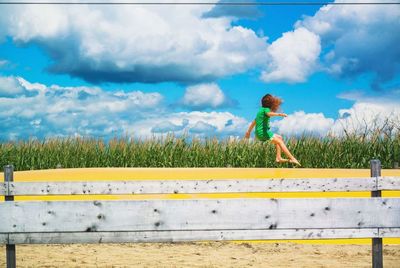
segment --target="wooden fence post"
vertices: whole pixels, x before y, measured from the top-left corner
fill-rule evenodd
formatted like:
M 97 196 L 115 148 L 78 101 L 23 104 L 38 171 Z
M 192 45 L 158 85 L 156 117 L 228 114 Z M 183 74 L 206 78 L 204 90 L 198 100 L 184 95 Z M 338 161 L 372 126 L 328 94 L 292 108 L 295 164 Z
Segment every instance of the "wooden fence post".
M 9 268 L 16 268 L 16 251 L 15 244 L 8 244 L 7 242 L 6 247 L 6 267 Z M 11 165 L 7 165 L 5 166 L 4 167 L 4 181 L 7 182 L 12 182 L 13 180 L 13 175 L 14 167 Z M 9 191 L 7 187 L 7 191 L 5 197 L 5 201 L 14 201 L 14 197 L 13 195 L 9 195 Z
M 383 251 L 382 238 L 372 238 L 372 267 L 375 268 L 383 268 Z M 380 160 L 375 159 L 370 161 L 371 178 L 372 177 L 377 177 L 381 176 L 381 164 Z M 371 191 L 371 197 L 381 197 L 381 190 Z

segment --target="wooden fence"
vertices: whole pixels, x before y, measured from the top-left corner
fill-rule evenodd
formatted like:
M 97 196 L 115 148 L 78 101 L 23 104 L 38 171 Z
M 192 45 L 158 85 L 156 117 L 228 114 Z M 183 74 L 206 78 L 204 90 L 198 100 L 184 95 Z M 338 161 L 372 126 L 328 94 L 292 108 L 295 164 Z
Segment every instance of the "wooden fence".
M 400 198 L 381 198 L 381 190 L 400 190 L 400 177 L 381 177 L 379 160 L 371 160 L 371 177 L 366 178 L 306 179 L 262 179 L 228 180 L 136 181 L 90 182 L 14 182 L 12 166 L 5 166 L 5 182 L 0 185 L 0 195 L 4 195 L 6 201 L 0 204 L 0 244 L 6 244 L 7 267 L 16 267 L 15 244 L 94 243 L 148 242 L 198 241 L 207 240 L 238 240 L 370 238 L 373 239 L 372 267 L 383 267 L 382 246 L 382 237 L 400 237 Z M 351 191 L 369 191 L 372 198 L 289 198 L 169 200 L 91 201 L 68 201 L 14 202 L 14 196 L 83 195 L 162 194 L 195 193 L 303 192 L 349 192 Z

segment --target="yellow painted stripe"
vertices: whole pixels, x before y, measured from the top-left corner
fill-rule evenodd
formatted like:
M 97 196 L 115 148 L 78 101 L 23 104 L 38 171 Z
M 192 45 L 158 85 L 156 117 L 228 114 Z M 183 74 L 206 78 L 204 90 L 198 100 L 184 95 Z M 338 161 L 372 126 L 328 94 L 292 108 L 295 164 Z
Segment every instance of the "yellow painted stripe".
M 307 169 L 285 168 L 278 169 L 258 168 L 83 168 L 81 169 L 62 169 L 30 171 L 23 171 L 15 172 L 14 176 L 14 180 L 23 182 L 42 181 L 82 181 L 127 180 L 185 180 L 230 179 L 235 178 L 239 179 L 260 178 L 335 178 L 358 177 L 370 177 L 370 169 Z M 40 200 L 132 200 L 159 199 L 230 198 L 296 198 L 300 197 L 307 198 L 332 197 L 370 197 L 370 192 L 347 192 L 325 193 L 251 193 L 229 194 L 177 194 L 155 195 L 127 195 L 111 196 L 107 195 L 79 196 L 55 196 L 33 197 L 16 197 L 17 201 Z M 320 244 L 370 244 L 372 239 L 334 239 L 330 240 L 292 240 L 288 242 Z M 382 170 L 382 176 L 400 176 L 400 170 Z M 386 191 L 381 194 L 385 197 L 400 197 L 400 191 Z M 396 238 L 384 239 L 384 244 L 400 244 L 400 239 Z M 269 242 L 274 243 L 277 241 L 270 241 Z M 3 177 L 2 172 L 0 176 Z
M 26 171 L 15 172 L 14 180 L 19 181 L 78 181 L 83 179 L 90 180 L 129 180 L 180 179 L 207 179 L 256 178 L 316 178 L 353 177 L 368 177 L 371 172 L 367 169 L 299 169 L 291 168 L 287 169 L 247 168 L 85 168 L 81 169 L 65 169 Z M 400 175 L 400 171 L 396 170 L 383 170 L 384 175 L 391 176 Z

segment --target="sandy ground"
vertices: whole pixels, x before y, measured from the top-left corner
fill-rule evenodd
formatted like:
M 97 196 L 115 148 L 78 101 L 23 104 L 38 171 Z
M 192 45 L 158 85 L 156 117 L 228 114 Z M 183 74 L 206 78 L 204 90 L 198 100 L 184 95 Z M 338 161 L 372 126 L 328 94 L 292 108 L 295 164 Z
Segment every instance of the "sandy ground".
M 127 244 L 55 245 L 23 245 L 17 246 L 17 267 L 371 267 L 371 245 L 320 245 L 285 243 L 246 243 L 224 242 L 207 242 L 201 243 L 154 244 L 156 243 Z M 384 267 L 400 267 L 400 245 L 384 245 Z M 0 257 L 0 267 L 5 267 L 5 246 L 0 247 L 3 253 Z

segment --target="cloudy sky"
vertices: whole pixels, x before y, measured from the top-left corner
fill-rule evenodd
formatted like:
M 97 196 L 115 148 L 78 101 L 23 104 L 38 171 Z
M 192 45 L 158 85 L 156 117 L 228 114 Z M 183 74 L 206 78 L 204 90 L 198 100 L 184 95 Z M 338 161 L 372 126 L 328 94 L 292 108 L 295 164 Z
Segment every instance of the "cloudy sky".
M 153 137 L 169 133 L 219 137 L 242 136 L 258 110 L 262 96 L 268 93 L 284 98 L 282 111 L 290 115 L 284 119 L 275 119 L 272 123 L 274 130 L 285 135 L 342 133 L 344 128 L 376 124 L 388 118 L 394 122 L 400 118 L 400 5 L 248 6 L 195 5 L 0 5 L 0 140 L 80 136 L 107 138 L 117 136 Z

